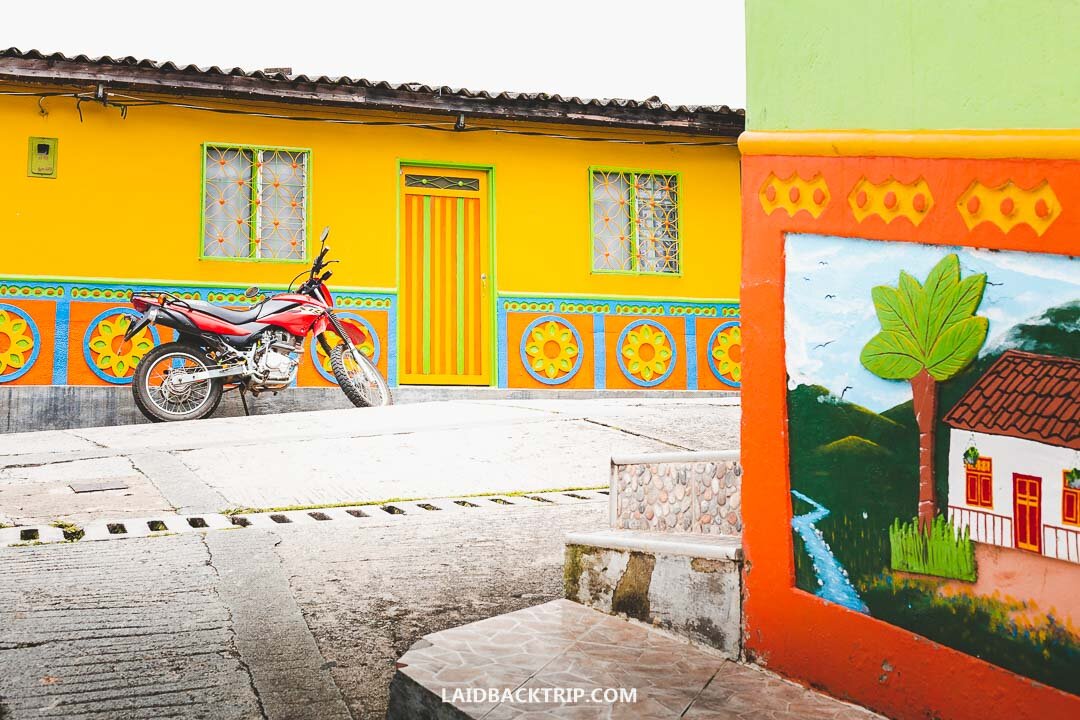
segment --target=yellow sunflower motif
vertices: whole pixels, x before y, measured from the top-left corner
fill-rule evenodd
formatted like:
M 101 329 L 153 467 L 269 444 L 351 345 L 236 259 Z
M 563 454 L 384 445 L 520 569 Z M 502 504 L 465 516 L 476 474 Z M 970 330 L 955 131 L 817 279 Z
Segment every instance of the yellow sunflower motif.
M 576 358 L 580 351 L 573 333 L 571 329 L 554 321 L 549 321 L 540 325 L 533 329 L 525 345 L 525 352 L 530 357 L 529 364 L 537 374 L 542 374 L 551 380 L 570 373 L 573 369 Z
M 646 324 L 633 329 L 629 332 L 621 349 L 628 372 L 646 381 L 662 376 L 667 372 L 669 362 L 674 355 L 664 331 Z
M 741 382 L 741 356 L 742 352 L 741 339 L 741 328 L 736 325 L 717 334 L 711 353 L 718 372 L 736 382 Z
M 366 327 L 362 324 L 346 318 L 342 322 L 354 328 L 363 339 L 356 347 L 361 353 L 374 362 L 375 350 L 374 341 Z M 316 353 L 321 367 L 328 373 L 332 373 L 330 358 L 323 349 L 321 343 L 316 343 Z M 329 329 L 327 336 L 331 349 L 341 342 L 341 337 Z
M 154 340 L 149 327 L 144 328 L 134 335 L 128 342 L 124 343 L 124 335 L 132 320 L 130 316 L 123 313 L 100 320 L 88 342 L 94 364 L 101 370 L 117 378 L 125 378 L 131 376 L 138 363 L 154 346 Z
M 28 323 L 18 315 L 0 309 L 0 375 L 4 375 L 9 371 L 14 371 L 22 368 L 34 350 L 34 338 Z

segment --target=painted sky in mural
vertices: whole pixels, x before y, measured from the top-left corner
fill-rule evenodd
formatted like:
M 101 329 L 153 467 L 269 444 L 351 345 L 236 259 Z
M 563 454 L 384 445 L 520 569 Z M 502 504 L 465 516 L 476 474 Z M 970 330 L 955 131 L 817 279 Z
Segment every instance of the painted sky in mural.
M 962 276 L 986 272 L 988 280 L 978 314 L 990 319 L 989 334 L 983 353 L 999 347 L 1006 331 L 1015 324 L 1038 315 L 1050 307 L 1080 299 L 1080 260 L 1058 256 L 893 242 L 867 242 L 862 239 L 791 233 L 786 241 L 786 358 L 790 387 L 800 384 L 822 384 L 837 394 L 848 388 L 843 398 L 880 412 L 911 398 L 910 385 L 878 378 L 860 366 L 859 357 L 863 346 L 880 329 L 871 300 L 871 288 L 878 285 L 896 286 L 901 267 L 922 281 L 930 270 L 944 255 L 954 251 L 959 255 Z

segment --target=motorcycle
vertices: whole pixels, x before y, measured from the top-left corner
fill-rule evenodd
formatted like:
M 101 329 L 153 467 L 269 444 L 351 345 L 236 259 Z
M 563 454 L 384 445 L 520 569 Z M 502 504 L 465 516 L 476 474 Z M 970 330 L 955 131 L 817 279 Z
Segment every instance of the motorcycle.
M 130 301 L 140 316 L 127 327 L 124 343 L 154 323 L 177 331 L 179 339 L 153 347 L 136 366 L 132 384 L 135 403 L 143 414 L 153 422 L 201 419 L 214 413 L 226 389 L 239 389 L 243 400 L 245 393 L 275 392 L 290 386 L 296 377 L 305 338 L 310 334 L 329 358 L 333 376 L 349 399 L 358 407 L 391 405 L 391 390 L 371 360 L 358 349 L 365 339 L 354 326 L 342 322 L 335 313 L 333 297 L 326 284 L 333 272 L 325 268 L 338 260 L 327 261 L 329 226 L 321 233 L 320 250 L 310 267 L 296 276 L 285 293 L 271 296 L 246 309 L 234 310 L 199 301 L 183 299 L 167 292 L 134 292 Z M 251 300 L 259 296 L 260 290 L 253 286 L 243 294 Z M 293 293 L 292 285 L 307 273 L 307 277 Z

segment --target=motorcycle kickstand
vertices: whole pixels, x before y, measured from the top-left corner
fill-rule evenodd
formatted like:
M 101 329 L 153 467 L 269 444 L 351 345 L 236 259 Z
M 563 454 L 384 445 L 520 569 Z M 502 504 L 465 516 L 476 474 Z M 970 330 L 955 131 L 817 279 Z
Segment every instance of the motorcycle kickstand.
M 245 412 L 245 416 L 250 416 L 250 412 L 246 400 L 246 393 L 245 389 L 241 386 L 239 390 L 241 401 Z

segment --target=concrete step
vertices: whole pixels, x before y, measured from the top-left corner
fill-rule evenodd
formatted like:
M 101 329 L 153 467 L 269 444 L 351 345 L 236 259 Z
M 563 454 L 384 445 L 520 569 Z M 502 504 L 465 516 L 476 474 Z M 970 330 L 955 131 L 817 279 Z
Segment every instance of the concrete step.
M 578 718 L 654 720 L 684 718 L 691 720 L 746 718 L 777 720 L 781 718 L 868 720 L 880 716 L 785 681 L 754 666 L 743 665 L 639 623 L 616 618 L 568 600 L 559 600 L 425 636 L 400 658 L 391 686 L 387 720 L 528 720 Z
M 566 597 L 605 613 L 632 618 L 664 629 L 689 640 L 709 647 L 734 660 L 741 656 L 742 542 L 739 536 L 621 530 L 567 534 L 564 576 Z

